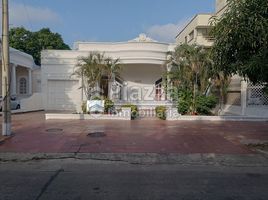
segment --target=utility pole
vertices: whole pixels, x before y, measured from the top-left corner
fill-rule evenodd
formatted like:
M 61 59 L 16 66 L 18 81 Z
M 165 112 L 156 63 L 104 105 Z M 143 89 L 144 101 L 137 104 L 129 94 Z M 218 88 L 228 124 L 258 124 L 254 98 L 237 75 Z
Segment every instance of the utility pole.
M 10 94 L 10 65 L 9 44 L 9 23 L 8 4 L 8 0 L 2 0 L 2 93 L 3 103 L 2 108 L 3 114 L 2 131 L 2 135 L 5 136 L 10 136 L 11 134 L 11 115 Z

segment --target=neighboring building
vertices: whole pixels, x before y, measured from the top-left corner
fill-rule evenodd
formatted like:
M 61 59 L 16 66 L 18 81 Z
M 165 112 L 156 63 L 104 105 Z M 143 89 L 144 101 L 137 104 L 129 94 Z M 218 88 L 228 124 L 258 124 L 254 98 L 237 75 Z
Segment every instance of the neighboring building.
M 219 17 L 223 15 L 227 8 L 227 0 L 216 0 L 216 9 L 215 11 L 217 16 L 219 16 Z
M 41 71 L 40 66 L 36 66 L 34 62 L 33 57 L 30 55 L 10 47 L 10 67 L 11 65 L 10 87 L 11 97 L 15 97 L 19 100 L 20 104 L 20 111 L 25 112 L 23 111 L 28 111 L 39 110 L 43 109 L 42 105 L 41 90 Z M 1 68 L 0 73 L 0 96 L 2 96 L 2 65 L 0 64 Z M 1 53 L 0 49 L 0 58 L 2 58 Z
M 32 56 L 23 52 L 20 51 L 13 48 L 10 48 L 10 54 L 11 76 L 11 95 L 17 96 L 20 99 L 31 96 L 32 94 L 37 92 L 41 92 L 41 79 L 40 74 L 41 72 L 40 67 L 35 65 L 34 61 Z M 2 95 L 2 81 L 0 84 L 0 92 Z M 2 67 L 1 65 L 0 75 L 2 78 Z M 1 50 L 0 53 L 1 55 Z
M 211 29 L 211 25 L 210 25 L 213 14 L 199 14 L 192 18 L 192 19 L 182 30 L 176 37 L 176 43 L 179 44 L 190 44 L 188 45 L 196 44 L 201 45 L 207 47 L 211 47 L 213 44 L 213 38 L 210 37 L 209 33 Z
M 116 79 L 116 86 L 107 85 L 107 78 L 103 76 L 103 80 L 100 85 L 103 96 L 108 96 L 115 101 L 117 105 L 128 103 L 133 103 L 141 108 L 145 108 L 149 106 L 166 105 L 170 103 L 167 99 L 167 95 L 163 93 L 162 80 L 163 72 L 167 71 L 166 61 L 168 52 L 174 50 L 175 44 L 162 43 L 155 41 L 143 34 L 142 33 L 139 37 L 127 42 L 75 42 L 75 50 L 46 50 L 42 52 L 42 86 L 44 110 L 60 110 L 81 111 L 82 102 L 87 100 L 81 89 L 81 79 L 72 75 L 79 56 L 87 56 L 90 52 L 95 51 L 104 52 L 106 56 L 114 58 L 120 58 L 122 66 L 122 71 Z M 116 95 L 110 95 L 116 91 Z
M 199 14 L 194 17 L 193 18 L 182 30 L 176 37 L 176 41 L 178 45 L 185 43 L 190 45 L 195 44 L 203 46 L 207 48 L 209 48 L 213 46 L 214 42 L 214 40 L 209 34 L 212 28 L 211 21 L 214 16 L 218 16 L 219 17 L 223 14 L 226 9 L 227 5 L 227 1 L 225 0 L 216 0 L 216 10 L 215 8 L 216 13 L 208 14 Z M 238 76 L 234 76 L 228 89 L 229 93 L 225 103 L 228 104 L 237 105 L 241 105 L 241 97 L 240 99 L 241 93 L 241 78 Z
M 228 88 L 228 93 L 227 98 L 225 101 L 226 109 L 224 110 L 225 114 L 249 114 L 259 116 L 263 115 L 268 116 L 268 97 L 264 95 L 262 90 L 263 86 L 262 85 L 254 86 L 250 83 L 246 83 L 240 76 L 236 75 L 232 77 L 231 82 Z M 214 40 L 209 36 L 209 32 L 212 28 L 211 23 L 212 17 L 220 18 L 228 8 L 227 0 L 216 0 L 216 4 L 215 13 L 211 14 L 199 14 L 192 18 L 192 19 L 182 30 L 176 37 L 177 46 L 185 43 L 190 45 L 195 44 L 203 46 L 207 48 L 213 47 Z
M 212 25 L 211 24 L 214 16 L 220 17 L 223 15 L 227 8 L 227 0 L 216 0 L 216 4 L 215 13 L 205 14 L 198 14 L 192 18 L 192 19 L 182 30 L 176 37 L 176 43 L 179 44 L 183 44 L 185 43 L 190 45 L 193 44 L 201 45 L 205 47 L 210 47 L 214 44 L 214 40 L 209 34 L 210 30 L 212 29 Z

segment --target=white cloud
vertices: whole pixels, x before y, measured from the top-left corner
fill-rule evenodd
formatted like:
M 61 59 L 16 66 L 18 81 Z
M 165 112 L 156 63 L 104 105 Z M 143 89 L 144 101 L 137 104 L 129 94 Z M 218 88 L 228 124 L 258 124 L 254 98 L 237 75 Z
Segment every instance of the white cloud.
M 13 26 L 26 26 L 31 28 L 32 25 L 40 23 L 49 23 L 49 24 L 53 23 L 57 23 L 61 20 L 60 19 L 59 15 L 50 9 L 45 7 L 35 7 L 33 6 L 16 3 L 12 3 L 10 6 L 10 14 L 9 12 L 10 18 L 10 24 Z
M 150 27 L 146 30 L 146 33 L 148 36 L 161 42 L 174 42 L 175 40 L 176 35 L 184 28 L 189 19 L 185 19 L 187 20 L 182 20 L 175 24 L 176 23 L 170 23 L 162 25 L 154 25 Z

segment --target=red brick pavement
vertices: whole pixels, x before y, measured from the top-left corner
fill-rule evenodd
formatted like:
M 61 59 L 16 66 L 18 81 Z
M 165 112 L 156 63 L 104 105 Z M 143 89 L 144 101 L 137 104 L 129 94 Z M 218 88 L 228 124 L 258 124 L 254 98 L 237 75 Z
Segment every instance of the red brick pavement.
M 255 139 L 268 140 L 268 122 L 202 122 L 198 121 L 194 122 L 170 122 L 157 120 L 117 121 L 98 121 L 76 120 L 53 120 L 45 121 L 44 112 L 34 113 L 22 114 L 13 116 L 13 128 L 14 136 L 0 144 L 0 152 L 46 153 L 70 153 L 74 152 L 89 153 L 177 153 L 185 154 L 198 153 L 233 154 L 247 154 L 254 153 L 239 142 L 243 139 Z M 86 135 L 94 131 L 106 133 L 106 137 L 94 138 Z M 47 132 L 46 130 L 52 128 L 63 129 L 62 131 L 56 132 Z

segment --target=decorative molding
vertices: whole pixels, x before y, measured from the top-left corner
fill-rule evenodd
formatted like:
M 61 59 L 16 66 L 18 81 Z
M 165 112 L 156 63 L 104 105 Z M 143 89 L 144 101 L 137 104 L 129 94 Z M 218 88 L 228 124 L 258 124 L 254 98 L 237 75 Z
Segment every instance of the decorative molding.
M 152 39 L 152 38 L 146 36 L 146 34 L 142 33 L 138 36 L 138 37 L 134 39 L 129 41 L 130 42 L 157 42 L 157 41 Z

